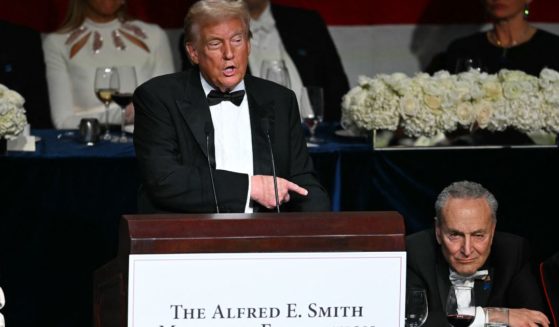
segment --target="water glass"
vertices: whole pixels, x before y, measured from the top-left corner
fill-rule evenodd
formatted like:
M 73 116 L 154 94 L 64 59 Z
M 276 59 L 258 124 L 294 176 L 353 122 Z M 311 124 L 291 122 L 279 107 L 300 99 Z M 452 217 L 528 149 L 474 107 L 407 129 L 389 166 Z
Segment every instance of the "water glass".
M 508 308 L 490 307 L 486 307 L 488 308 L 484 308 L 485 318 L 485 327 L 505 327 L 509 326 L 509 312 Z
M 321 143 L 323 140 L 315 136 L 317 126 L 323 121 L 324 113 L 324 95 L 323 88 L 316 86 L 307 86 L 302 88 L 301 103 L 301 115 L 305 124 L 309 128 L 310 137 L 308 141 L 312 143 Z
M 275 82 L 288 88 L 292 87 L 291 86 L 289 73 L 285 64 L 284 60 L 263 60 L 261 67 L 261 77 L 268 80 Z
M 405 327 L 418 327 L 422 326 L 425 322 L 427 318 L 428 314 L 428 305 L 426 293 L 425 289 L 415 288 L 411 288 L 406 291 L 405 323 Z

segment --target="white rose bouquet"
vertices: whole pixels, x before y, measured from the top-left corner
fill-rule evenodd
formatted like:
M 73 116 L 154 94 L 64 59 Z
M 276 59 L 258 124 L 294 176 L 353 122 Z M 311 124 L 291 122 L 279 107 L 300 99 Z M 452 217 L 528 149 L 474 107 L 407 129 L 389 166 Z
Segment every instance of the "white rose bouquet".
M 23 105 L 25 101 L 21 95 L 15 91 L 9 89 L 0 83 L 0 138 L 8 136 L 15 136 L 21 134 L 27 123 L 25 112 Z
M 409 77 L 401 73 L 378 75 L 374 78 L 360 77 L 358 86 L 350 90 L 344 97 L 342 104 L 342 127 L 353 130 L 395 130 L 400 126 L 407 135 L 414 137 L 426 136 L 431 137 L 440 133 L 451 132 L 460 127 L 470 129 L 474 127 L 497 131 L 512 127 L 526 133 L 539 132 L 559 133 L 559 73 L 549 69 L 543 69 L 539 78 L 517 71 L 503 70 L 493 75 L 474 70 L 454 75 L 444 71 L 437 72 L 432 76 L 422 73 Z

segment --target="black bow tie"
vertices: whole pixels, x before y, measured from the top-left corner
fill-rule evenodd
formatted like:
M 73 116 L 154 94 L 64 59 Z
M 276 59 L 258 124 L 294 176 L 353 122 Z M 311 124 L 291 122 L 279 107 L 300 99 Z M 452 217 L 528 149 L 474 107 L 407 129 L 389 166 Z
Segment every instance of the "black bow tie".
M 209 105 L 212 106 L 218 104 L 222 101 L 229 101 L 238 106 L 241 104 L 245 94 L 244 90 L 237 91 L 229 93 L 225 93 L 215 90 L 211 90 L 207 97 Z

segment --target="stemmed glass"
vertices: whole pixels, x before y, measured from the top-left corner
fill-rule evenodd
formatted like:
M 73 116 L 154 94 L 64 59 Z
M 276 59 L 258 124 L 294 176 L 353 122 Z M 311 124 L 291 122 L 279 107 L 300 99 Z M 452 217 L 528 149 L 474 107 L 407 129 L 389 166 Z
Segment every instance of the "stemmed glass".
M 425 289 L 415 288 L 411 288 L 406 291 L 405 323 L 405 327 L 418 327 L 422 326 L 425 322 L 427 318 L 428 314 L 428 305 L 426 293 Z
M 261 67 L 261 77 L 268 80 L 275 82 L 288 88 L 292 87 L 291 86 L 289 73 L 283 60 L 263 60 Z
M 112 98 L 114 102 L 120 106 L 121 110 L 121 135 L 118 139 L 119 142 L 124 143 L 129 142 L 129 137 L 126 136 L 125 128 L 126 120 L 126 108 L 131 104 L 132 100 L 132 96 L 135 89 L 137 85 L 137 80 L 136 71 L 134 66 L 117 66 L 116 69 L 116 73 L 120 82 L 116 93 L 114 93 Z
M 312 143 L 321 143 L 323 140 L 315 136 L 317 126 L 323 121 L 324 105 L 324 99 L 323 90 L 321 87 L 313 86 L 307 86 L 302 88 L 301 102 L 303 121 L 308 128 L 311 137 L 307 140 Z
M 111 67 L 100 67 L 96 69 L 95 76 L 94 89 L 96 95 L 99 99 L 105 106 L 105 132 L 101 138 L 104 140 L 111 140 L 111 137 L 109 129 L 109 107 L 112 100 L 113 94 L 116 93 L 119 88 L 119 77 L 117 73 L 115 68 Z
M 476 312 L 475 304 L 474 291 L 474 287 L 452 285 L 450 288 L 447 299 L 446 310 L 447 319 L 451 326 L 456 327 L 467 327 L 474 321 Z
M 482 71 L 482 66 L 480 60 L 476 58 L 466 57 L 461 57 L 457 59 L 455 67 L 455 72 L 456 74 L 464 72 L 467 72 L 473 69 L 478 71 Z

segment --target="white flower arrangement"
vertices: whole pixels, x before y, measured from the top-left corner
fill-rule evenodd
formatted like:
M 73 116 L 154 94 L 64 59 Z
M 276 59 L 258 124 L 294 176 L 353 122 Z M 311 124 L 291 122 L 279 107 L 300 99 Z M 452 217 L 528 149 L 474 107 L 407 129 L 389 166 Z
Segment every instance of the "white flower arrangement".
M 440 71 L 431 76 L 422 72 L 411 78 L 401 73 L 381 74 L 373 78 L 363 76 L 359 77 L 359 85 L 350 90 L 343 98 L 342 107 L 342 127 L 355 131 L 366 130 L 395 130 L 400 126 L 409 137 L 432 137 L 440 133 L 451 132 L 461 127 L 470 129 L 474 127 L 497 131 L 512 127 L 526 133 L 540 132 L 559 133 L 559 72 L 549 69 L 543 69 L 538 78 L 519 71 L 502 70 L 497 74 L 488 74 L 474 70 L 454 75 L 444 71 Z
M 23 105 L 25 101 L 21 95 L 15 91 L 11 90 L 0 83 L 0 138 L 12 136 L 16 136 L 22 133 L 27 123 L 25 112 Z

